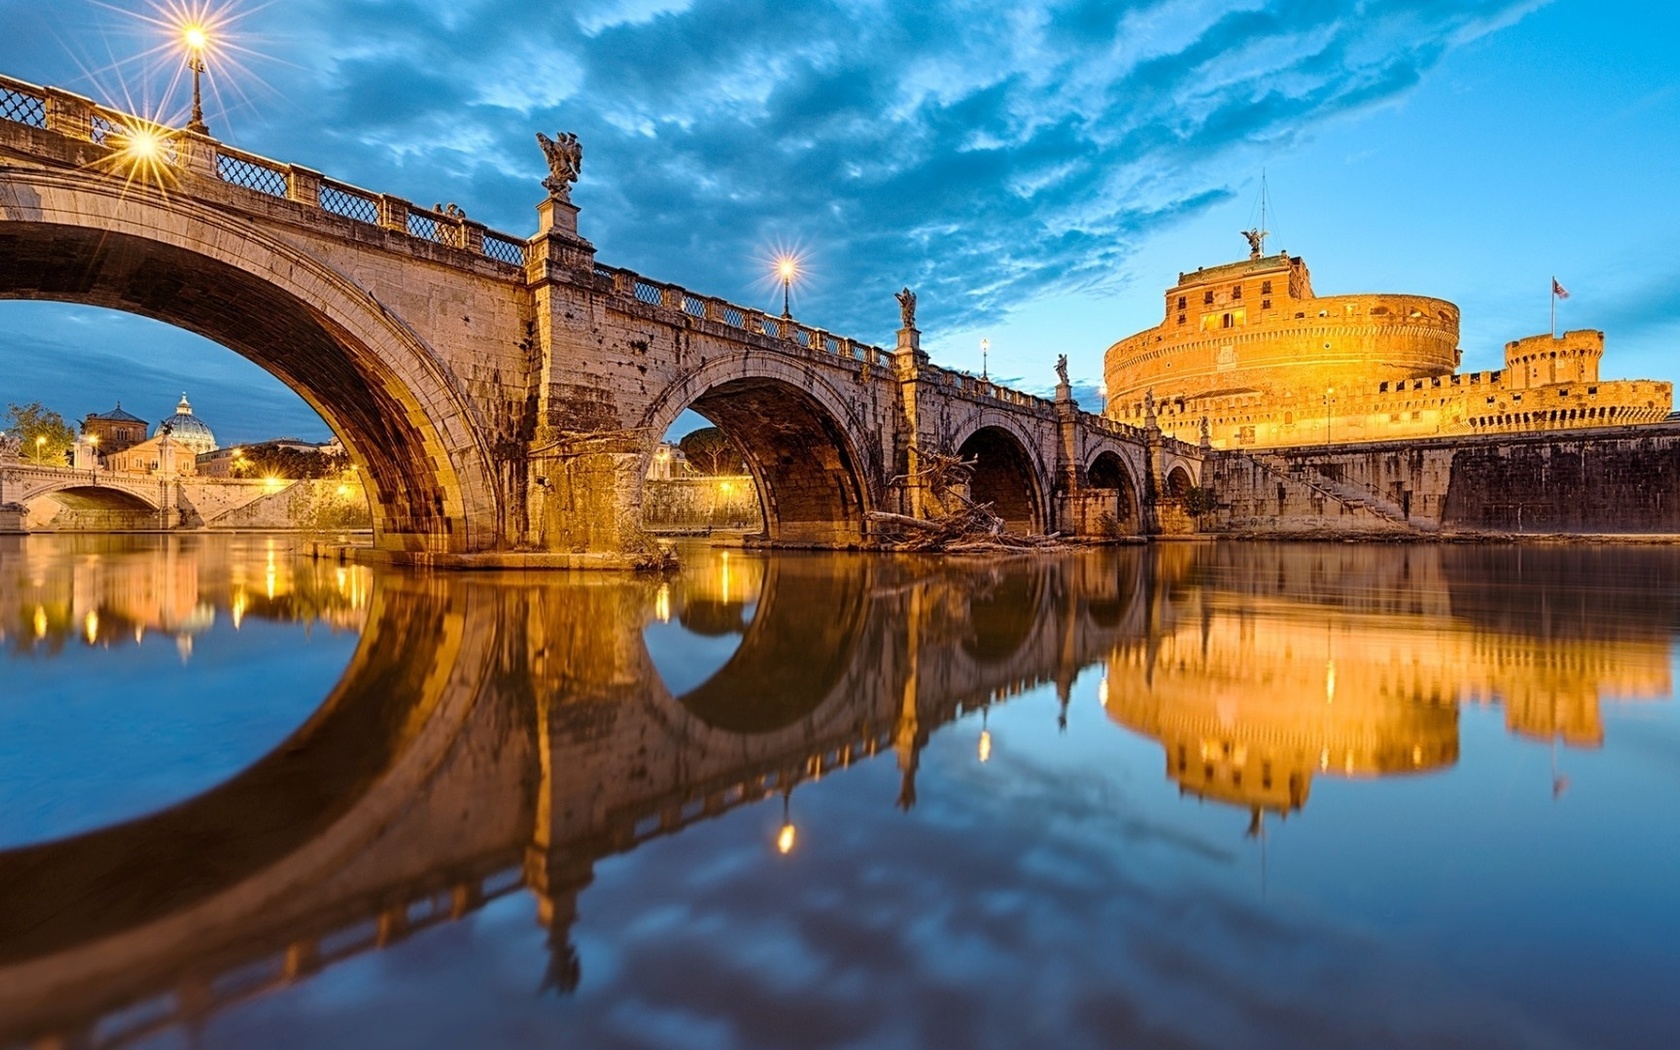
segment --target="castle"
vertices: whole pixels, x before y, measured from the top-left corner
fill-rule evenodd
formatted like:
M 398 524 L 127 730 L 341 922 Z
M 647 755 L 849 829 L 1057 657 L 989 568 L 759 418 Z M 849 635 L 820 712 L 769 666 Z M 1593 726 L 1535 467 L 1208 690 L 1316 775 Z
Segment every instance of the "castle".
M 1162 323 L 1114 343 L 1105 353 L 1106 416 L 1142 427 L 1151 415 L 1164 434 L 1193 443 L 1205 437 L 1214 448 L 1266 447 L 1612 426 L 1661 421 L 1672 409 L 1671 383 L 1645 380 L 1599 380 L 1604 333 L 1586 330 L 1521 338 L 1505 345 L 1505 369 L 1459 374 L 1459 309 L 1445 300 L 1413 295 L 1369 294 L 1317 297 L 1301 256 L 1262 255 L 1256 231 L 1249 259 L 1185 273 L 1167 293 Z

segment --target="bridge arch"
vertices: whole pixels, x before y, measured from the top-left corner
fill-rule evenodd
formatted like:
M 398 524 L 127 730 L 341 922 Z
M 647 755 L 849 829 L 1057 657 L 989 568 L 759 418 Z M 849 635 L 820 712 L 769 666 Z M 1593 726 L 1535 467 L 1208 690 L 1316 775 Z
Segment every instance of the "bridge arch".
M 662 393 L 647 410 L 640 424 L 645 437 L 639 485 L 658 443 L 684 410 L 692 410 L 711 421 L 740 447 L 759 492 L 768 541 L 779 544 L 829 546 L 859 543 L 869 531 L 866 515 L 873 503 L 860 452 L 859 427 L 844 397 L 814 370 L 747 351 L 714 359 Z
M 471 551 L 498 547 L 502 529 L 498 485 L 476 408 L 449 369 L 412 329 L 383 306 L 370 291 L 313 256 L 213 208 L 142 185 L 48 171 L 9 169 L 0 182 L 0 299 L 49 300 L 104 307 L 146 316 L 202 335 L 255 362 L 302 396 L 339 435 L 369 485 L 376 545 L 389 549 Z
M 1108 494 L 1105 500 L 1105 508 L 1114 518 L 1118 526 L 1135 532 L 1140 523 L 1141 491 L 1123 456 L 1113 448 L 1099 452 L 1085 469 L 1085 481 L 1090 488 Z
M 1012 420 L 1001 417 L 993 419 L 982 418 L 955 446 L 959 457 L 975 461 L 970 486 L 970 498 L 979 503 L 991 503 L 993 510 L 1011 530 L 1036 533 L 1046 531 L 1048 516 L 1045 499 L 1047 471 L 1031 437 Z
M 108 531 L 160 528 L 159 502 L 127 487 L 94 484 L 84 477 L 42 486 L 25 491 L 18 501 L 26 507 L 30 528 L 69 528 Z

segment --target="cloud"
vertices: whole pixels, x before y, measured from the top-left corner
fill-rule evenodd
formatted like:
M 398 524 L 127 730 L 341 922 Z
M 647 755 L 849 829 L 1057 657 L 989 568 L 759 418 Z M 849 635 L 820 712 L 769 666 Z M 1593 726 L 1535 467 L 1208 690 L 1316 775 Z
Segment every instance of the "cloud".
M 320 15 L 380 29 L 375 48 L 359 32 L 324 40 L 310 113 L 315 138 L 355 158 L 353 175 L 424 201 L 477 195 L 468 210 L 516 231 L 527 229 L 541 171 L 532 130 L 576 129 L 586 145 L 582 224 L 605 260 L 717 295 L 754 299 L 767 244 L 804 242 L 823 281 L 804 289 L 802 314 L 813 323 L 880 341 L 893 325 L 891 291 L 905 282 L 919 288 L 928 327 L 975 325 L 1039 295 L 1113 280 L 1132 247 L 1154 230 L 1226 198 L 1214 161 L 1237 149 L 1295 141 L 1323 120 L 1403 96 L 1453 44 L 1509 17 L 1524 4 L 1449 0 L 1374 8 L 1349 0 L 1274 0 L 1238 10 L 1194 0 L 1135 5 L 1076 2 L 1020 4 L 1002 13 L 954 3 L 885 6 L 867 1 L 780 5 L 758 0 L 698 0 L 691 4 L 591 4 L 539 22 L 511 4 L 426 5 L 335 4 Z M 509 88 L 539 56 L 553 87 Z
M 1038 0 L 1001 8 L 962 2 L 896 3 L 837 0 L 791 5 L 762 0 L 593 0 L 533 14 L 529 6 L 488 0 L 305 0 L 255 9 L 244 25 L 270 58 L 248 62 L 268 86 L 224 122 L 240 145 L 418 202 L 458 201 L 475 217 L 520 236 L 532 229 L 543 168 L 533 131 L 576 130 L 586 146 L 580 222 L 605 262 L 753 305 L 773 306 L 761 263 L 772 243 L 804 244 L 818 278 L 800 291 L 802 320 L 881 343 L 897 322 L 891 291 L 916 286 L 929 332 L 984 324 L 1035 298 L 1119 280 L 1129 254 L 1152 233 L 1229 197 L 1221 172 L 1241 150 L 1286 148 L 1329 119 L 1401 98 L 1455 45 L 1508 22 L 1533 5 L 1517 0 L 1431 0 L 1373 6 L 1360 0 L 1258 0 L 1238 9 L 1210 0 Z M 68 65 L 46 50 L 107 47 L 72 36 L 49 45 L 0 42 L 0 61 L 26 75 Z M 0 10 L 27 14 L 32 5 L 0 1 Z

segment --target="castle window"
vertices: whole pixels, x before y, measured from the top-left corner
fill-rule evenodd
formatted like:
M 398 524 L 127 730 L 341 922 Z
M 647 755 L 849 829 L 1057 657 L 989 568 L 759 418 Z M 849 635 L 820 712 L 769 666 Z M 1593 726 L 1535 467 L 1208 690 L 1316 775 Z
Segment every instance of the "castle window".
M 1231 313 L 1228 312 L 1222 315 L 1222 328 L 1229 328 L 1233 326 L 1233 318 Z
M 1232 287 L 1232 297 L 1233 301 L 1242 299 L 1242 286 L 1239 284 Z
M 1270 280 L 1262 281 L 1261 291 L 1262 295 L 1268 295 L 1272 294 L 1272 283 Z
M 1270 299 L 1262 299 L 1262 309 L 1271 309 L 1272 304 Z
M 1186 296 L 1179 296 L 1177 302 L 1177 309 L 1182 310 L 1186 309 Z
M 1203 298 L 1204 305 L 1214 303 L 1214 292 L 1210 289 L 1204 292 L 1204 300 Z
M 1181 313 L 1177 317 L 1177 323 L 1182 325 L 1186 323 L 1186 315 Z

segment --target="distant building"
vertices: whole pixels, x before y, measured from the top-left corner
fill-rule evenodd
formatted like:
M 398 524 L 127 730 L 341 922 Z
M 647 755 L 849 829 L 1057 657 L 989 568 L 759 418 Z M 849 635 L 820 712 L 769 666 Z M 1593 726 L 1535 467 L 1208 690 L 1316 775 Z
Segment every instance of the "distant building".
M 119 400 L 114 409 L 106 413 L 87 413 L 81 427 L 82 435 L 106 454 L 122 451 L 146 440 L 148 425 L 146 421 L 123 410 Z
M 175 414 L 160 422 L 153 436 L 169 435 L 180 445 L 196 456 L 213 451 L 217 448 L 217 443 L 211 428 L 195 415 L 185 393 L 182 394 Z
M 114 472 L 157 475 L 168 477 L 191 476 L 197 474 L 196 457 L 191 450 L 168 433 L 161 434 L 117 452 L 103 456 L 106 469 Z
M 1249 259 L 1183 273 L 1167 293 L 1162 323 L 1114 343 L 1105 353 L 1106 416 L 1141 427 L 1152 417 L 1163 433 L 1193 443 L 1201 439 L 1204 422 L 1213 448 L 1263 447 L 1474 434 L 1549 431 L 1662 421 L 1672 409 L 1672 387 L 1664 381 L 1599 379 L 1605 334 L 1591 329 L 1535 336 L 1506 343 L 1503 370 L 1459 373 L 1459 308 L 1441 299 L 1399 294 L 1317 296 L 1301 257 L 1261 254 L 1257 239 Z
M 686 454 L 679 446 L 663 441 L 655 451 L 650 461 L 646 476 L 650 480 L 670 480 L 687 476 L 691 473 Z

